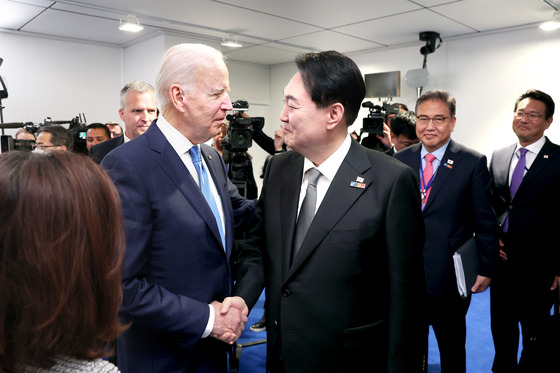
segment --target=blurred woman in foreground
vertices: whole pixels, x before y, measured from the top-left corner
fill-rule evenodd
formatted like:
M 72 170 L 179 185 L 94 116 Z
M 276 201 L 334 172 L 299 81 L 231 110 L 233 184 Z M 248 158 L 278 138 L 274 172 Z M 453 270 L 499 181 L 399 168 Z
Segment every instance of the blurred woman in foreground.
M 64 152 L 38 153 L 14 151 L 0 154 L 0 372 L 118 372 L 117 367 L 100 358 L 108 355 L 111 343 L 124 328 L 118 323 L 118 309 L 121 302 L 121 267 L 124 251 L 124 231 L 118 194 L 107 175 L 92 161 L 80 155 Z

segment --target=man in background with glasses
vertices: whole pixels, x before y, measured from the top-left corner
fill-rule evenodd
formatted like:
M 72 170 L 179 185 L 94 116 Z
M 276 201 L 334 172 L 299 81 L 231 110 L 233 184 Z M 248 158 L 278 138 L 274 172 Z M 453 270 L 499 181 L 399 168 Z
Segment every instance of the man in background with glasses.
M 73 147 L 73 140 L 72 136 L 68 130 L 61 126 L 46 126 L 42 127 L 37 131 L 37 135 L 35 147 L 36 150 L 49 151 L 55 150 L 72 151 Z
M 393 156 L 413 168 L 419 180 L 422 203 L 422 209 L 426 230 L 426 238 L 423 251 L 425 272 L 427 280 L 427 324 L 432 325 L 439 347 L 442 373 L 460 373 L 466 371 L 466 355 L 465 351 L 466 329 L 465 317 L 471 300 L 471 293 L 485 292 L 495 275 L 498 257 L 498 232 L 497 221 L 491 205 L 490 192 L 490 177 L 485 156 L 453 141 L 451 137 L 456 121 L 455 113 L 456 100 L 448 91 L 434 90 L 425 93 L 416 101 L 416 132 L 420 142 L 397 153 Z M 453 261 L 453 253 L 474 235 L 478 255 L 478 275 L 474 284 L 462 296 L 458 290 Z
M 553 99 L 546 93 L 536 90 L 529 90 L 520 96 L 515 103 L 512 127 L 519 142 L 494 152 L 490 166 L 492 179 L 493 205 L 501 224 L 499 273 L 491 289 L 491 322 L 495 351 L 493 372 L 537 372 L 552 371 L 552 362 L 558 367 L 557 353 L 547 352 L 540 340 L 539 330 L 550 313 L 551 306 L 560 286 L 560 255 L 557 232 L 560 225 L 560 146 L 552 143 L 543 133 L 552 124 L 555 105 Z M 519 324 L 521 324 L 523 336 L 523 350 L 518 364 Z

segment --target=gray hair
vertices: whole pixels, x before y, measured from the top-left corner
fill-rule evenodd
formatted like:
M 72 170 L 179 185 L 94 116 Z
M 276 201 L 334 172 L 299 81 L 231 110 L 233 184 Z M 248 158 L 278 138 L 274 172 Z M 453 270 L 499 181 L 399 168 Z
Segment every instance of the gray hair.
M 195 89 L 195 84 L 199 69 L 206 66 L 213 66 L 218 61 L 225 63 L 225 58 L 221 52 L 207 45 L 185 43 L 176 45 L 169 49 L 163 57 L 156 79 L 157 98 L 160 105 L 161 110 L 165 111 L 170 104 L 169 89 L 174 84 L 180 84 L 182 88 L 186 93 L 191 92 Z
M 415 112 L 417 113 L 420 105 L 426 101 L 432 100 L 441 101 L 446 104 L 449 110 L 451 117 L 455 117 L 456 107 L 456 101 L 454 97 L 447 91 L 434 89 L 423 94 L 419 97 L 416 103 Z
M 142 81 L 134 81 L 127 84 L 121 89 L 120 96 L 120 108 L 123 109 L 125 108 L 127 96 L 132 91 L 136 92 L 141 93 L 149 92 L 154 93 L 154 89 L 152 85 Z

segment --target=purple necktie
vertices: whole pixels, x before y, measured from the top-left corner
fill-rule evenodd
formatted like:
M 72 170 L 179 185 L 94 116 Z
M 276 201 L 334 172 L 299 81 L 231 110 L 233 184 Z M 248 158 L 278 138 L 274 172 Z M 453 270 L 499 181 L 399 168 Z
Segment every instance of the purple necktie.
M 510 195 L 512 199 L 517 191 L 522 181 L 524 174 L 526 163 L 526 157 L 527 148 L 519 148 L 520 155 L 517 164 L 513 172 L 510 185 Z
M 511 199 L 513 199 L 522 181 L 524 174 L 526 163 L 526 152 L 529 151 L 525 148 L 520 148 L 519 151 L 520 155 L 517 164 L 514 169 L 511 179 L 510 188 L 510 193 Z M 509 223 L 508 225 L 509 216 L 507 216 L 503 224 L 503 232 L 507 232 Z

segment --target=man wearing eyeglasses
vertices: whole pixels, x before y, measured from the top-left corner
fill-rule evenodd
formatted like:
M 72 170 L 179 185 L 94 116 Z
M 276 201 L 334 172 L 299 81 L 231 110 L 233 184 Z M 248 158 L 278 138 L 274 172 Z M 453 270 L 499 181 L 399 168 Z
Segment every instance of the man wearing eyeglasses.
M 45 126 L 40 128 L 37 132 L 37 136 L 35 144 L 35 149 L 41 151 L 51 151 L 53 150 L 72 151 L 73 147 L 73 140 L 72 136 L 68 130 L 61 126 L 56 125 L 52 126 Z
M 459 373 L 466 371 L 466 357 L 465 350 L 466 328 L 465 318 L 471 299 L 471 293 L 485 292 L 495 274 L 498 258 L 498 230 L 497 221 L 491 205 L 490 192 L 490 179 L 486 156 L 453 141 L 451 137 L 456 121 L 455 112 L 456 100 L 448 91 L 434 90 L 423 94 L 416 102 L 416 132 L 420 142 L 397 153 L 393 156 L 413 168 L 419 180 L 422 199 L 422 209 L 426 230 L 426 238 L 423 251 L 425 272 L 427 281 L 427 324 L 432 325 L 439 347 L 442 373 L 450 372 Z M 474 235 L 479 258 L 478 273 L 475 283 L 464 297 L 459 294 L 453 263 L 453 253 Z
M 550 358 L 558 366 L 557 357 L 541 348 L 539 330 L 550 313 L 551 306 L 560 286 L 560 251 L 558 247 L 558 229 L 560 225 L 560 147 L 543 135 L 552 123 L 555 105 L 553 99 L 546 93 L 536 90 L 529 90 L 521 95 L 515 103 L 512 127 L 518 139 L 518 143 L 493 152 L 490 168 L 492 179 L 493 205 L 501 223 L 499 273 L 491 288 L 491 323 L 495 349 L 493 372 L 538 372 L 551 371 Z M 523 336 L 523 349 L 519 363 L 517 361 L 519 338 L 519 324 L 521 324 Z

